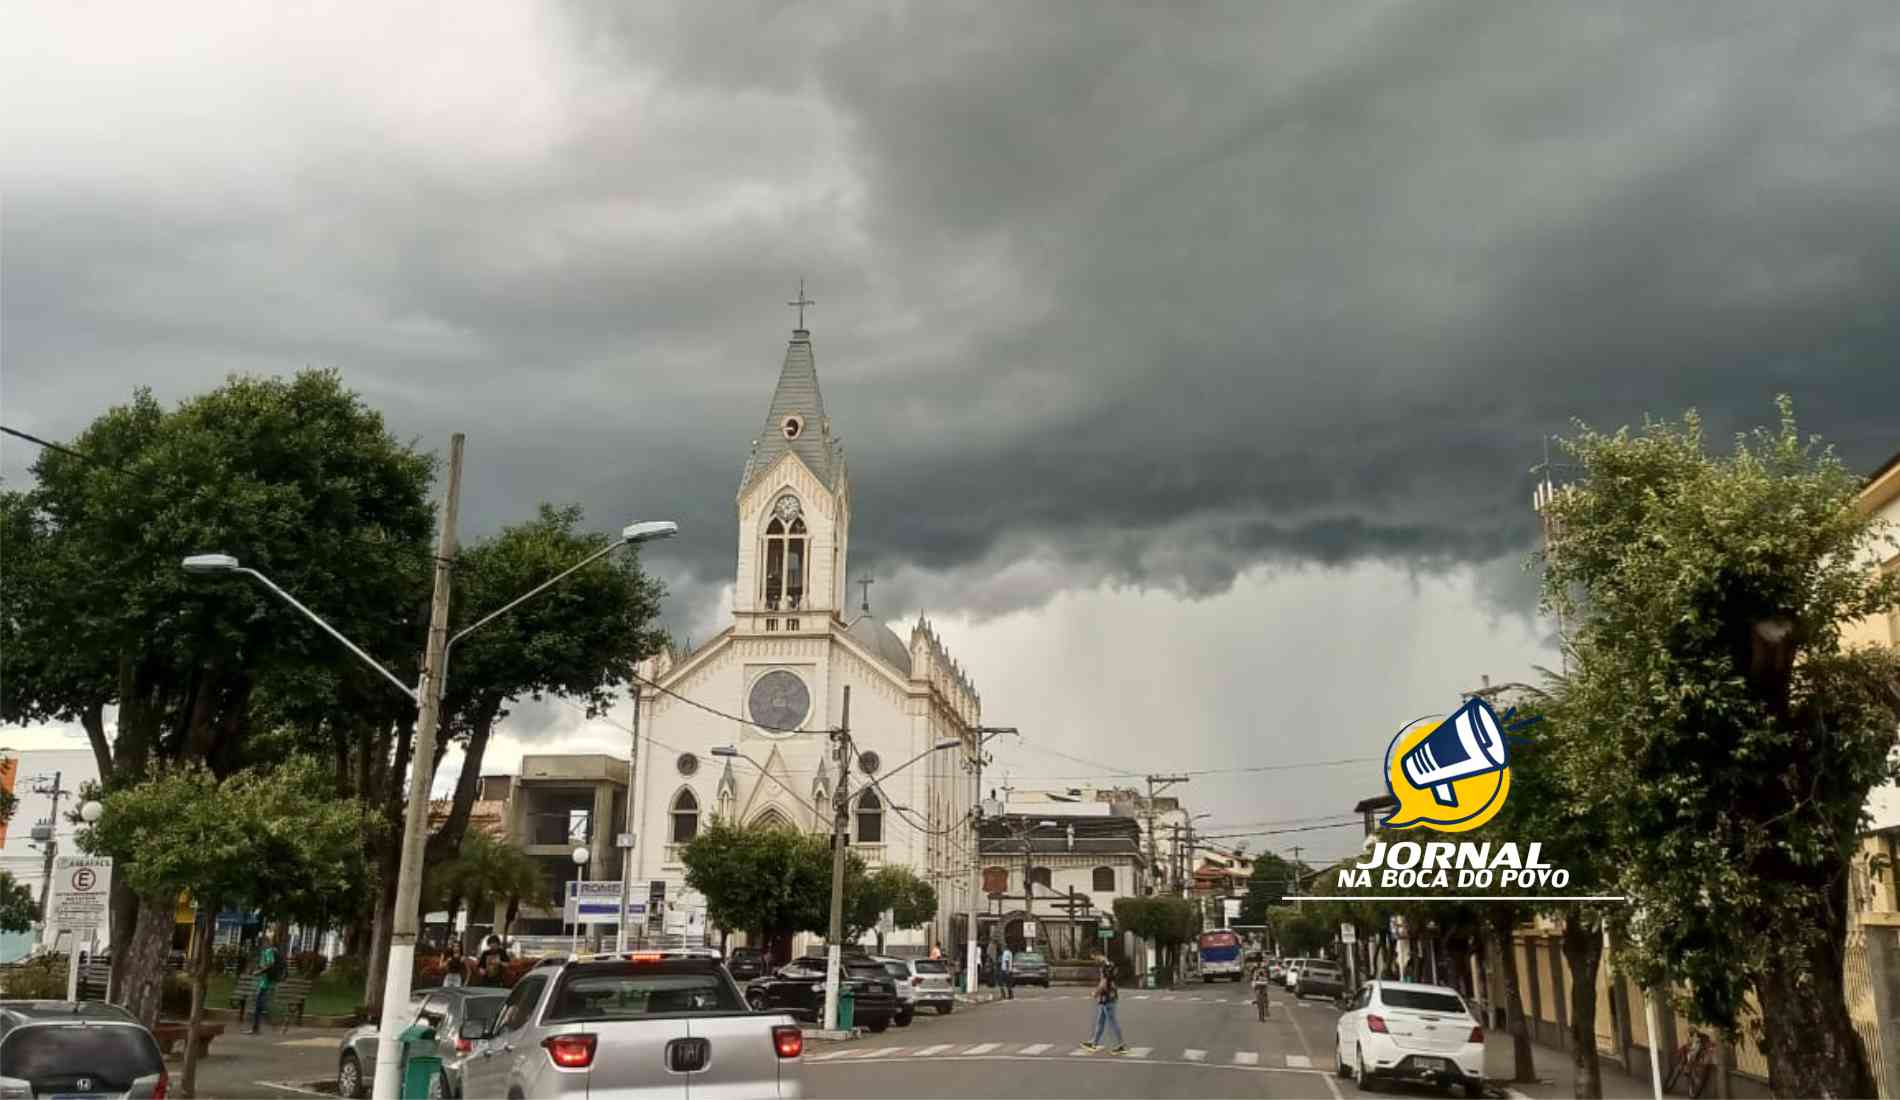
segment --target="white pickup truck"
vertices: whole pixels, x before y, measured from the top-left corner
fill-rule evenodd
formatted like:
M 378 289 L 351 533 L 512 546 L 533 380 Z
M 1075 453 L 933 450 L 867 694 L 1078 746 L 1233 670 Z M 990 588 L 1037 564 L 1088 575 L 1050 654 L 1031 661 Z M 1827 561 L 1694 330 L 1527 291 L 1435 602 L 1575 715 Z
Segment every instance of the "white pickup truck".
M 516 1100 L 576 1097 L 591 1100 L 708 1096 L 797 1100 L 802 1096 L 802 1032 L 788 1014 L 752 1011 L 719 959 L 678 952 L 632 952 L 628 954 L 549 959 L 521 977 L 493 1023 L 470 1020 L 458 1036 L 475 1044 L 462 1064 L 462 1090 L 465 1097 Z

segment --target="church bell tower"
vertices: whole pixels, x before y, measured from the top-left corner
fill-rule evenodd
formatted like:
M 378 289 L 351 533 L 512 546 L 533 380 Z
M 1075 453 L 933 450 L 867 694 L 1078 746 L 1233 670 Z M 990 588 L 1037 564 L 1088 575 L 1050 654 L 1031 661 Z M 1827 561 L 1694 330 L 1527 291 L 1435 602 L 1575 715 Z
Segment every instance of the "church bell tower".
M 804 296 L 802 281 L 795 305 L 799 313 L 763 425 L 746 462 L 737 495 L 738 553 L 734 601 L 735 629 L 743 633 L 806 633 L 825 630 L 828 619 L 839 617 L 846 604 L 846 558 L 849 528 L 849 484 L 841 442 L 833 435 L 818 383 L 810 333 L 804 323 L 803 309 L 813 303 Z

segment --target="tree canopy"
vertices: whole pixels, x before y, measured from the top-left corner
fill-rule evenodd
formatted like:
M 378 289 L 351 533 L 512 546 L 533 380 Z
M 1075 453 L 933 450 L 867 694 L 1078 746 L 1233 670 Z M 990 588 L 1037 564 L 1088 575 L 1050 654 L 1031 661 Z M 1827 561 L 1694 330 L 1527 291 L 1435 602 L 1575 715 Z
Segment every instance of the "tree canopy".
M 203 902 L 257 908 L 274 917 L 320 924 L 361 891 L 366 875 L 363 847 L 364 815 L 352 800 L 338 800 L 324 787 L 322 769 L 314 760 L 298 756 L 271 770 L 248 769 L 221 780 L 201 764 L 191 762 L 157 768 L 149 779 L 105 795 L 98 823 L 78 836 L 83 850 L 120 859 L 133 888 L 142 896 L 175 898 L 182 891 Z
M 590 716 L 601 715 L 614 700 L 614 689 L 630 682 L 636 662 L 654 651 L 664 638 L 655 623 L 663 587 L 641 572 L 634 548 L 625 548 L 595 562 L 530 601 L 487 624 L 456 646 L 451 659 L 443 706 L 445 735 L 463 743 L 463 760 L 448 818 L 430 839 L 429 856 L 433 862 L 450 858 L 462 840 L 480 783 L 486 745 L 494 727 L 514 699 L 552 694 L 581 700 Z M 610 536 L 581 530 L 582 509 L 542 504 L 535 519 L 509 527 L 462 550 L 456 572 L 452 634 L 516 599 L 607 546 Z
M 1554 535 L 1545 558 L 1544 598 L 1573 624 L 1569 707 L 1588 734 L 1564 749 L 1590 781 L 1571 793 L 1592 795 L 1610 827 L 1609 865 L 1632 905 L 1615 911 L 1621 962 L 1647 986 L 1684 990 L 1692 1019 L 1733 1033 L 1750 990 L 1760 998 L 1772 1087 L 1784 1095 L 1867 1095 L 1874 1083 L 1845 1009 L 1841 986 L 1849 871 L 1870 789 L 1898 777 L 1893 757 L 1900 668 L 1892 651 L 1844 649 L 1842 626 L 1900 603 L 1900 577 L 1867 568 L 1883 530 L 1854 506 L 1861 482 L 1814 440 L 1801 436 L 1785 398 L 1778 427 L 1741 437 L 1727 456 L 1708 454 L 1699 418 L 1606 434 L 1585 429 L 1564 444 L 1583 475 L 1548 507 Z

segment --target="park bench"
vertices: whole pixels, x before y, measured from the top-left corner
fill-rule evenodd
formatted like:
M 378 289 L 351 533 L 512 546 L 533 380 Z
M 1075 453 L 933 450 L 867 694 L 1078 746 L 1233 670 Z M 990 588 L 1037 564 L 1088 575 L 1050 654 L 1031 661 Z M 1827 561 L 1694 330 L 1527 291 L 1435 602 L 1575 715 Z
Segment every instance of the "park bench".
M 171 1057 L 176 1045 L 188 1036 L 188 1024 L 183 1022 L 164 1021 L 153 1027 L 153 1035 L 160 1045 L 163 1056 Z M 225 1025 L 206 1022 L 200 1022 L 197 1044 L 197 1053 L 200 1058 L 207 1057 L 211 1041 L 225 1032 Z
M 278 1021 L 280 1030 L 285 1030 L 294 1022 L 301 1025 L 306 1001 L 313 983 L 309 978 L 294 976 L 272 986 L 267 1010 Z M 242 976 L 232 991 L 229 1004 L 240 1012 L 240 1025 L 249 1019 L 250 1009 L 256 995 L 259 976 L 254 973 Z

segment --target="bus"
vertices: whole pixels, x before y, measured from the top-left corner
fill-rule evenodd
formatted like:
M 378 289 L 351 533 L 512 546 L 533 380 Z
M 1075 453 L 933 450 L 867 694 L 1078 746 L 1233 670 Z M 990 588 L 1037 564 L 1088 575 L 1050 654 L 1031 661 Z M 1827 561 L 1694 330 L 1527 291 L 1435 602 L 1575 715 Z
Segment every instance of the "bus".
M 1198 939 L 1198 952 L 1201 974 L 1205 982 L 1211 982 L 1217 978 L 1225 978 L 1237 982 L 1242 979 L 1241 941 L 1236 933 L 1226 930 L 1216 930 L 1201 933 Z

